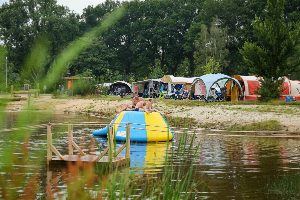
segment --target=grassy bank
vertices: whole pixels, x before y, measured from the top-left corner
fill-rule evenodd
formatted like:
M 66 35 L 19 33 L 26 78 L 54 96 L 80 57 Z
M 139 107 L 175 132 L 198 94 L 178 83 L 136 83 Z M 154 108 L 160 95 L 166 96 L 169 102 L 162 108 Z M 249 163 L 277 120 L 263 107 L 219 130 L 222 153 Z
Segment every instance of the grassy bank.
M 165 103 L 166 105 L 181 106 L 206 106 L 225 105 L 229 105 L 227 106 L 236 105 L 257 105 L 276 106 L 280 106 L 278 105 L 285 106 L 300 106 L 300 101 L 297 101 L 287 102 L 283 100 L 273 100 L 268 102 L 254 101 L 249 100 L 247 101 L 237 101 L 231 102 L 233 101 L 215 102 L 207 102 L 196 100 L 177 100 L 169 99 L 166 99 L 158 101 Z
M 285 127 L 279 122 L 275 120 L 270 120 L 266 121 L 247 124 L 243 125 L 244 124 L 236 124 L 226 129 L 226 130 L 231 131 L 279 131 L 284 129 Z

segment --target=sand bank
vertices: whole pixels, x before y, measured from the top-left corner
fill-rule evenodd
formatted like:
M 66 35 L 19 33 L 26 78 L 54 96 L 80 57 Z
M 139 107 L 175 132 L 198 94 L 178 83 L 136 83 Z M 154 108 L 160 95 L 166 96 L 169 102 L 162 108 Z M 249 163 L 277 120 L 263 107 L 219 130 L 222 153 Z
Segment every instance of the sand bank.
M 281 105 L 279 106 L 257 105 L 240 105 L 208 104 L 204 106 L 184 106 L 168 105 L 162 101 L 156 101 L 154 104 L 155 108 L 162 111 L 173 111 L 169 116 L 176 117 L 186 117 L 193 118 L 200 124 L 209 124 L 210 128 L 224 129 L 234 124 L 241 124 L 266 121 L 269 120 L 276 120 L 285 126 L 285 130 L 292 131 L 300 131 L 300 107 L 293 107 Z M 71 99 L 54 99 L 49 96 L 42 96 L 38 98 L 31 98 L 31 104 L 36 110 L 48 112 L 67 113 L 96 113 L 98 116 L 107 113 L 114 115 L 114 111 L 119 109 L 126 104 L 131 104 L 131 99 L 110 101 L 104 100 L 69 98 Z M 28 106 L 27 101 L 11 102 L 7 109 L 13 111 L 18 111 Z

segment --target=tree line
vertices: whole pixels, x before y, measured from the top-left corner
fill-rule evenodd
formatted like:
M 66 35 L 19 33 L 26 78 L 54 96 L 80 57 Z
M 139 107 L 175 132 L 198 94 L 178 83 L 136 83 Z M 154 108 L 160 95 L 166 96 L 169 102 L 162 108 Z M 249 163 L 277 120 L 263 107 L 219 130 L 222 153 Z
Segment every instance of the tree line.
M 89 5 L 80 16 L 65 7 L 57 4 L 56 0 L 12 0 L 1 5 L 0 12 L 0 36 L 8 58 L 10 80 L 15 82 L 20 81 L 33 83 L 47 76 L 50 70 L 55 67 L 58 57 L 66 47 L 98 26 L 104 18 L 118 8 L 123 7 L 125 11 L 122 17 L 99 36 L 68 63 L 65 69 L 61 71 L 60 77 L 71 75 L 89 74 L 94 76 L 100 82 L 111 82 L 116 80 L 135 81 L 150 78 L 159 78 L 166 74 L 189 77 L 200 76 L 207 73 L 223 73 L 229 75 L 264 75 L 268 77 L 274 77 L 271 71 L 276 71 L 275 78 L 283 75 L 296 79 L 300 79 L 299 58 L 299 35 L 300 7 L 297 0 L 225 0 L 221 1 L 209 0 L 139 0 L 123 2 L 108 0 L 94 7 Z M 39 67 L 31 67 L 33 62 Z M 271 62 L 262 59 L 266 56 Z M 283 48 L 282 52 L 277 48 Z M 3 69 L 3 58 L 1 64 Z M 38 56 L 42 54 L 47 56 Z

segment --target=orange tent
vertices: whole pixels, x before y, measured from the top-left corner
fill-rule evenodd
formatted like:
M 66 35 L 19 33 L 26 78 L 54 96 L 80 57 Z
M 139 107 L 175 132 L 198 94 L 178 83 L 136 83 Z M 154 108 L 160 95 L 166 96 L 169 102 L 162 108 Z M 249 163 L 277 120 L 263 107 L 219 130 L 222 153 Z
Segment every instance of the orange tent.
M 242 96 L 242 95 L 239 91 L 235 96 L 237 95 L 239 99 L 240 98 L 244 98 L 246 100 L 258 100 L 256 99 L 260 96 L 254 93 L 260 86 L 259 80 L 261 79 L 255 76 L 245 76 L 235 75 L 231 77 L 234 78 L 237 80 L 238 80 L 242 87 L 243 92 L 245 96 L 243 97 Z M 237 86 L 232 86 L 232 82 L 230 80 L 227 85 L 227 98 L 230 98 L 230 100 L 232 95 L 231 92 L 231 88 Z

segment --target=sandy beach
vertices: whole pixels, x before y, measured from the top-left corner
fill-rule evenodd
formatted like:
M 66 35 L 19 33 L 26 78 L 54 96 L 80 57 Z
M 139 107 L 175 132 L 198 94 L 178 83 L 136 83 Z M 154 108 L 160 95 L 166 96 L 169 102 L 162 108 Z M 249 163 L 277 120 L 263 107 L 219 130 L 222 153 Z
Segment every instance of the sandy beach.
M 235 124 L 247 124 L 255 122 L 261 122 L 269 120 L 278 120 L 284 127 L 284 131 L 295 132 L 300 131 L 300 107 L 284 105 L 273 106 L 271 105 L 235 105 L 213 104 L 208 103 L 203 106 L 186 106 L 182 104 L 179 106 L 167 103 L 162 100 L 157 100 L 154 104 L 155 108 L 161 111 L 173 111 L 169 116 L 181 118 L 187 117 L 192 118 L 199 124 L 207 124 L 207 128 L 220 129 L 225 129 Z M 115 113 L 115 110 L 119 110 L 126 104 L 131 104 L 131 99 L 113 101 L 89 99 L 72 98 L 64 99 L 54 99 L 49 95 L 45 96 L 41 96 L 38 98 L 31 98 L 30 105 L 37 111 L 63 113 L 89 113 L 97 116 L 104 117 L 105 113 Z M 28 102 L 23 100 L 24 101 L 16 101 L 10 102 L 7 108 L 8 111 L 19 111 L 28 107 Z

